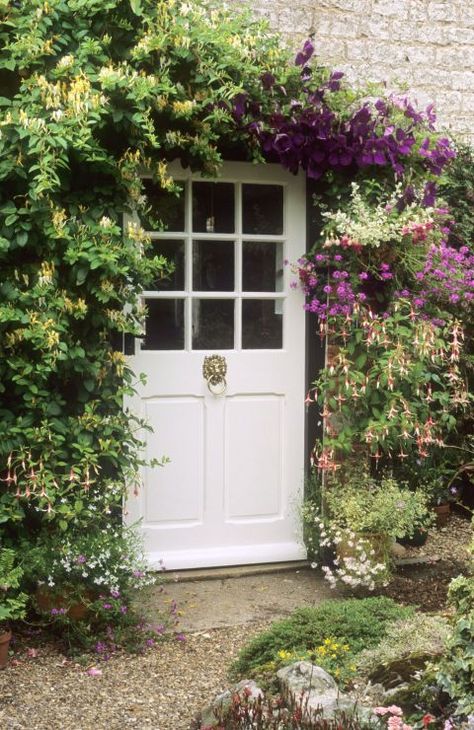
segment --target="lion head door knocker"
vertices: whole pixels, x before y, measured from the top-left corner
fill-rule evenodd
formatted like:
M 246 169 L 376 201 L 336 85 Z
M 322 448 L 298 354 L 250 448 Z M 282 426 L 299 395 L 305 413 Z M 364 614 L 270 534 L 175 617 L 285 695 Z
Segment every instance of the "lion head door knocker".
M 207 383 L 210 392 L 216 395 L 221 395 L 225 392 L 227 385 L 225 377 L 227 373 L 227 365 L 225 357 L 221 355 L 216 354 L 205 356 L 203 363 L 203 376 Z

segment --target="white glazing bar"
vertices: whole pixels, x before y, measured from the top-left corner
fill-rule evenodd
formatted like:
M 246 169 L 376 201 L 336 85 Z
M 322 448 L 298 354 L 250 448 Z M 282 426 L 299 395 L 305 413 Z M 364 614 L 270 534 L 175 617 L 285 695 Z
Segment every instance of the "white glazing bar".
M 190 296 L 192 289 L 192 194 L 192 185 L 191 180 L 188 180 L 185 186 L 185 228 L 186 232 L 185 245 L 185 290 L 186 294 L 184 315 L 185 333 L 184 344 L 185 350 L 192 351 L 192 300 Z
M 242 183 L 236 183 L 235 188 L 235 194 L 236 198 L 235 203 L 236 259 L 235 267 L 236 283 L 235 289 L 236 293 L 234 321 L 234 348 L 239 351 L 242 349 L 242 280 L 243 273 L 242 266 L 243 257 L 242 252 Z

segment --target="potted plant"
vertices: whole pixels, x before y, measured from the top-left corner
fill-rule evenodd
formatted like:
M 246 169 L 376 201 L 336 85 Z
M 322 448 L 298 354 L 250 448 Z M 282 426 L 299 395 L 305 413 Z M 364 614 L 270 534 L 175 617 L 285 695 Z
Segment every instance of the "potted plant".
M 39 612 L 52 620 L 61 619 L 76 621 L 91 617 L 99 604 L 108 602 L 101 597 L 127 596 L 142 588 L 155 582 L 155 578 L 149 571 L 142 553 L 138 536 L 133 529 L 118 526 L 82 533 L 72 532 L 52 541 L 48 540 L 32 549 L 29 571 L 35 575 L 36 583 L 35 603 Z
M 426 494 L 429 506 L 435 515 L 437 528 L 445 527 L 448 521 L 452 503 L 458 498 L 457 488 L 453 483 L 453 474 L 456 470 L 456 453 L 445 450 L 441 453 L 436 453 L 429 457 L 422 460 L 418 459 L 404 465 L 401 476 L 406 479 L 413 488 Z
M 28 598 L 26 594 L 20 592 L 20 582 L 23 575 L 23 571 L 21 567 L 16 564 L 16 555 L 13 549 L 2 548 L 0 551 L 0 669 L 6 668 L 8 657 L 9 646 L 12 636 L 10 622 L 24 617 L 26 610 L 26 605 Z
M 421 490 L 412 491 L 406 483 L 400 483 L 391 475 L 383 476 L 381 480 L 377 481 L 365 472 L 359 472 L 353 475 L 343 484 L 333 485 L 326 494 L 326 501 L 330 518 L 339 528 L 351 530 L 356 533 L 373 538 L 376 543 L 386 544 L 398 539 L 413 536 L 416 531 L 429 525 L 431 520 L 428 505 L 428 498 L 425 492 Z

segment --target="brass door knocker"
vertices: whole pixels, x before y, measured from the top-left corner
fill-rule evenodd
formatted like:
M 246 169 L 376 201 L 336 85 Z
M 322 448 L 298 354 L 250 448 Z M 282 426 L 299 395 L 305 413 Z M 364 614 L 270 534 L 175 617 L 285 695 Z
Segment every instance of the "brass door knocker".
M 227 385 L 225 377 L 227 372 L 227 364 L 224 356 L 216 354 L 212 355 L 208 355 L 204 357 L 202 372 L 203 372 L 203 376 L 207 383 L 209 391 L 215 395 L 221 395 L 225 392 Z

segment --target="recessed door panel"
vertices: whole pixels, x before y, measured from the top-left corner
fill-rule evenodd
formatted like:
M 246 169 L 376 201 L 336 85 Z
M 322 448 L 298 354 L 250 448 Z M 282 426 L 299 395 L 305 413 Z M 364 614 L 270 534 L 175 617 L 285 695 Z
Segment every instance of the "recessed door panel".
M 266 518 L 281 518 L 282 492 L 282 435 L 283 397 L 277 396 L 256 394 L 227 399 L 225 421 L 225 510 L 227 522 L 243 520 L 257 522 Z
M 169 529 L 172 522 L 174 527 L 184 526 L 188 523 L 202 523 L 205 485 L 204 472 L 205 415 L 204 398 L 195 398 L 184 397 L 154 399 L 146 401 L 145 416 L 155 432 L 148 438 L 148 458 L 156 457 L 160 454 L 165 454 L 171 460 L 166 466 L 145 470 L 145 513 L 144 518 L 146 523 Z

